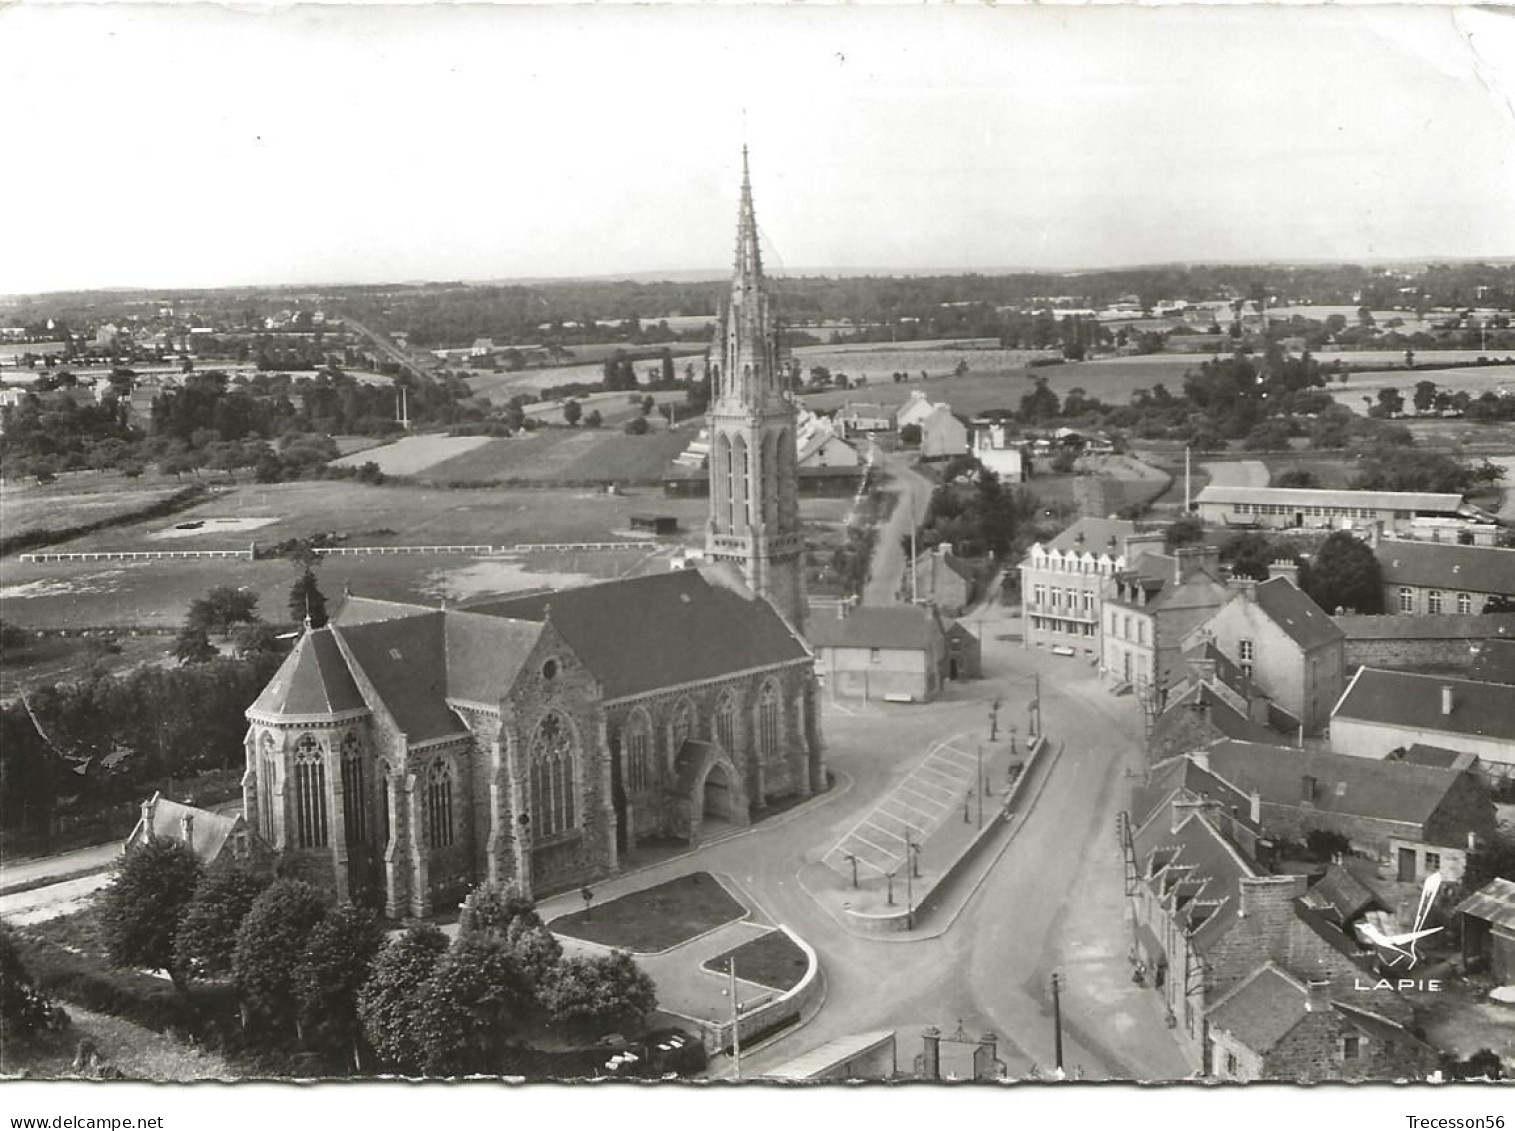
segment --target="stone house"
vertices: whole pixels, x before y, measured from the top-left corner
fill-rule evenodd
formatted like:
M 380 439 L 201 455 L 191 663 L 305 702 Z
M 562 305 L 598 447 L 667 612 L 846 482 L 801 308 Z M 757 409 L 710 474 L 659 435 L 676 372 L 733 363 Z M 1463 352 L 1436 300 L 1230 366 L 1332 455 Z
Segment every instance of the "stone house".
M 1002 483 L 1010 484 L 1024 482 L 1027 477 L 1027 460 L 1024 450 L 1008 433 L 1003 421 L 975 421 L 971 438 L 971 452 L 985 468 L 996 473 Z
M 815 617 L 808 629 L 809 642 L 815 653 L 817 670 L 831 697 L 906 702 L 931 702 L 949 681 L 978 677 L 978 640 L 960 625 L 946 620 L 932 607 L 914 605 L 849 608 L 841 604 L 835 617 Z
M 1082 518 L 1045 543 L 1034 543 L 1019 565 L 1024 643 L 1027 648 L 1055 649 L 1092 659 L 1101 656 L 1100 626 L 1106 582 L 1125 567 L 1138 527 L 1125 519 Z
M 274 855 L 268 844 L 249 829 L 243 815 L 219 813 L 163 798 L 160 791 L 141 804 L 141 816 L 124 843 L 125 853 L 154 840 L 175 840 L 183 842 L 204 866 L 230 861 L 260 872 L 272 869 Z
M 935 606 L 948 616 L 958 616 L 973 603 L 977 589 L 975 571 L 967 561 L 956 556 L 950 543 L 940 543 L 934 547 L 918 554 L 912 564 L 915 572 L 913 594 L 916 599 Z
M 1196 755 L 1212 773 L 1248 795 L 1260 798 L 1260 822 L 1265 836 L 1301 843 L 1312 830 L 1336 833 L 1349 841 L 1352 851 L 1377 860 L 1383 878 L 1416 884 L 1434 871 L 1450 881 L 1461 880 L 1469 848 L 1495 835 L 1496 809 L 1485 781 L 1474 769 L 1475 759 L 1466 754 L 1443 766 L 1400 760 L 1372 760 L 1321 751 L 1227 739 Z
M 1374 548 L 1381 567 L 1385 611 L 1418 616 L 1449 614 L 1469 615 L 1482 613 L 1487 602 L 1493 597 L 1515 597 L 1515 550 L 1440 542 L 1397 540 L 1383 540 Z
M 1159 548 L 1129 555 L 1132 564 L 1112 577 L 1104 597 L 1101 671 L 1107 686 L 1114 689 L 1131 688 L 1149 712 L 1156 714 L 1164 706 L 1167 689 L 1184 675 L 1183 651 L 1190 633 L 1231 597 L 1231 593 L 1219 578 L 1218 550 L 1214 547 L 1191 546 L 1164 553 Z M 1142 536 L 1155 541 L 1163 537 L 1160 533 Z
M 848 402 L 837 411 L 834 419 L 841 428 L 844 436 L 850 436 L 861 433 L 886 432 L 895 432 L 898 407 L 874 402 Z
M 1261 966 L 1216 1003 L 1209 1015 L 1210 1048 L 1208 1057 L 1215 1079 L 1227 1081 L 1287 1080 L 1302 1083 L 1339 1080 L 1423 1079 L 1439 1069 L 1439 1054 L 1403 1026 L 1365 1010 L 1335 1000 L 1329 980 L 1303 982 L 1272 961 Z
M 812 656 L 801 639 L 771 605 L 717 571 L 683 570 L 454 610 L 350 598 L 328 627 L 307 631 L 248 713 L 244 806 L 251 828 L 279 852 L 282 867 L 346 898 L 368 898 L 394 917 L 427 915 L 483 880 L 515 883 L 536 896 L 614 875 L 642 839 L 671 837 L 697 843 L 709 823 L 746 824 L 772 801 L 821 789 L 824 775 Z
M 1480 657 L 1500 643 L 1515 644 L 1515 613 L 1453 614 L 1438 615 L 1404 614 L 1370 615 L 1342 615 L 1333 618 L 1345 634 L 1345 662 L 1349 671 L 1362 666 L 1392 669 L 1438 668 L 1447 669 L 1469 668 L 1468 676 L 1478 681 L 1490 678 L 1479 673 Z M 1507 674 L 1491 681 L 1515 682 Z
M 958 417 L 953 414 L 949 406 L 944 404 L 936 406 L 918 421 L 921 431 L 920 451 L 923 460 L 944 460 L 967 453 L 969 449 L 968 429 Z M 1025 477 L 1019 473 L 1007 480 L 1002 474 L 1002 480 L 1009 482 L 1019 482 Z
M 1363 758 L 1384 759 L 1394 751 L 1422 744 L 1475 754 L 1487 773 L 1504 777 L 1515 775 L 1515 686 L 1435 675 L 1364 668 L 1355 673 L 1332 714 L 1329 734 L 1333 750 Z
M 1146 785 L 1134 789 L 1131 815 L 1123 823 L 1123 855 L 1132 924 L 1145 980 L 1161 998 L 1179 1047 L 1196 1072 L 1212 1074 L 1209 1011 L 1264 963 L 1272 962 L 1304 981 L 1328 981 L 1337 999 L 1399 1024 L 1407 1023 L 1414 1011 L 1398 994 L 1358 989 L 1370 957 L 1322 914 L 1306 905 L 1307 877 L 1265 874 L 1254 859 L 1262 824 L 1258 802 L 1192 760 L 1184 757 L 1154 768 Z
M 1499 983 L 1505 985 L 1515 984 L 1515 881 L 1496 877 L 1460 904 L 1456 910 L 1462 918 L 1464 959 L 1469 973 L 1486 971 Z
M 1345 684 L 1344 633 L 1310 597 L 1300 590 L 1288 576 L 1277 575 L 1262 583 L 1248 578 L 1232 578 L 1228 584 L 1234 595 L 1186 635 L 1184 647 L 1208 641 L 1233 661 L 1262 694 L 1292 715 L 1309 735 L 1324 729 Z
M 1206 748 L 1225 739 L 1270 743 L 1280 736 L 1266 724 L 1276 716 L 1265 696 L 1257 695 L 1235 666 L 1208 643 L 1192 653 L 1185 653 L 1191 673 L 1170 688 L 1162 711 L 1154 717 L 1147 739 L 1148 758 L 1152 763 Z

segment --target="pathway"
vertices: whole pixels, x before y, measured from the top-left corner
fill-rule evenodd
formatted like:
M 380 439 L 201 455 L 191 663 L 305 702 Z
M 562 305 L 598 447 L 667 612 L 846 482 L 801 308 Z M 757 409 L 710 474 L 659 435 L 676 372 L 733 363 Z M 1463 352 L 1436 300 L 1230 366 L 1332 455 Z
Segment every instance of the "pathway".
M 913 526 L 924 519 L 935 484 L 911 466 L 913 455 L 894 453 L 883 457 L 882 461 L 889 475 L 887 490 L 896 497 L 895 505 L 887 522 L 876 529 L 874 549 L 868 578 L 862 597 L 862 605 L 885 606 L 898 604 L 906 566 L 904 545 Z

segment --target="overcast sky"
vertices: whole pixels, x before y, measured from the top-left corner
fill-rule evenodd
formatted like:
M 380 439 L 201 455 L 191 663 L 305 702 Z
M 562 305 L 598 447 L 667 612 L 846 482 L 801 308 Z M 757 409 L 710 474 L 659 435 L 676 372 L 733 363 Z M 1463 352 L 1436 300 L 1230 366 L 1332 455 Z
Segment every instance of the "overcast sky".
M 750 143 L 756 204 L 774 269 L 1079 268 L 1153 262 L 1515 256 L 1515 15 L 1441 9 L 737 8 L 310 7 L 254 12 L 203 6 L 59 6 L 0 9 L 0 100 L 4 105 L 0 293 L 106 286 L 170 286 L 602 275 L 724 267 L 730 257 L 741 140 Z

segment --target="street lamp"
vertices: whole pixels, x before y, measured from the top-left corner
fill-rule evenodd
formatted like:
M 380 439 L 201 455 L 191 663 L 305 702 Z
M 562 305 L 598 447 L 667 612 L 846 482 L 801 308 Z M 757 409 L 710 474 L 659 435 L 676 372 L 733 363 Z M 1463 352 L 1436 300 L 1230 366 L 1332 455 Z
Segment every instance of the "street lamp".
M 852 888 L 857 889 L 859 885 L 858 876 L 858 859 L 853 853 L 845 853 L 845 858 L 850 862 L 852 873 Z
M 886 903 L 890 906 L 894 906 L 893 889 L 893 882 L 896 872 L 891 871 L 885 873 L 887 887 L 886 892 Z
M 1063 1048 L 1060 1005 L 1060 992 L 1064 983 L 1063 976 L 1057 973 L 1053 973 L 1051 981 L 1053 1008 L 1055 1051 L 1055 1064 L 1060 1073 L 1063 1068 Z
M 991 708 L 990 717 L 991 731 L 989 740 L 993 742 L 997 740 L 997 724 L 998 713 L 1002 703 L 1001 698 L 997 697 L 994 701 Z
M 1014 756 L 1017 752 L 1017 743 L 1018 727 L 1012 723 L 1009 728 L 1010 744 L 1010 754 Z

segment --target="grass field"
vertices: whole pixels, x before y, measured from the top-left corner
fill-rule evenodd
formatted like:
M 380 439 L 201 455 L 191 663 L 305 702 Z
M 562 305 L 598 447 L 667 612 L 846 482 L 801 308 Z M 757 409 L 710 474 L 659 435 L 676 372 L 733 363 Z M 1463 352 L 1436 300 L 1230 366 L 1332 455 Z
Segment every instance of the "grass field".
M 642 953 L 659 953 L 743 917 L 747 910 L 709 873 L 697 872 L 552 920 L 549 925 L 554 933 Z
M 149 507 L 189 485 L 170 477 L 145 477 L 134 481 L 114 472 L 90 472 L 64 475 L 51 484 L 40 485 L 31 480 L 7 483 L 0 487 L 0 524 L 6 537 L 35 531 L 54 530 L 86 524 Z
M 1486 392 L 1515 391 L 1515 365 L 1496 365 L 1436 370 L 1393 370 L 1353 372 L 1345 385 L 1334 382 L 1327 387 L 1337 401 L 1358 412 L 1365 412 L 1369 406 L 1362 398 L 1368 397 L 1376 404 L 1379 389 L 1392 388 L 1399 390 L 1405 397 L 1408 409 L 1413 410 L 1409 403 L 1414 388 L 1420 381 L 1429 380 L 1442 389 L 1452 392 L 1466 391 L 1475 398 Z
M 866 378 L 871 385 L 889 381 L 895 371 L 907 372 L 918 380 L 922 370 L 935 379 L 952 374 L 960 362 L 966 362 L 972 372 L 996 373 L 1024 367 L 1031 359 L 1041 355 L 1037 351 L 975 348 L 971 346 L 954 347 L 949 343 L 902 343 L 897 345 L 880 344 L 835 346 L 808 346 L 794 349 L 794 356 L 806 373 L 814 366 L 825 366 L 834 373 L 844 373 L 851 379 Z
M 371 462 L 377 464 L 384 474 L 398 476 L 414 475 L 490 442 L 490 437 L 466 436 L 454 437 L 443 434 L 425 434 L 404 437 L 392 443 L 342 456 L 330 462 L 336 467 L 358 467 Z
M 426 469 L 426 479 L 438 482 L 487 482 L 512 479 L 548 482 L 659 478 L 668 472 L 671 462 L 698 434 L 690 427 L 670 431 L 662 428 L 642 436 L 631 436 L 618 429 L 544 429 L 503 439 L 492 439 L 456 457 L 439 462 Z
M 808 967 L 808 960 L 804 951 L 783 931 L 773 930 L 735 948 L 707 960 L 703 965 L 706 970 L 719 974 L 728 974 L 735 961 L 737 978 L 783 993 L 798 985 Z

